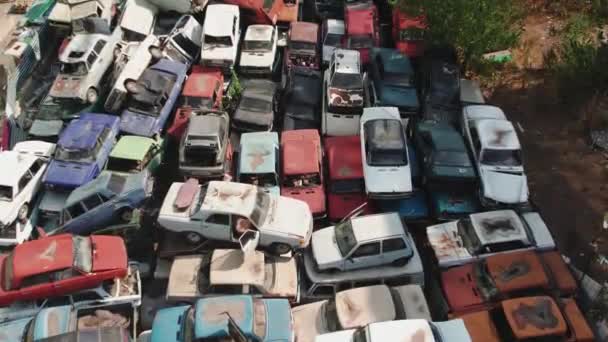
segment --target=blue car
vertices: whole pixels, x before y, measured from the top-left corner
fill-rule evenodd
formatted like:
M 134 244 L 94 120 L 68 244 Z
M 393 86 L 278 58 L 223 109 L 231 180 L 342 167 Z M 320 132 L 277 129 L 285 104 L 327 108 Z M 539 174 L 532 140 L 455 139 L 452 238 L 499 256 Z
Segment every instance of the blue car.
M 73 121 L 61 132 L 53 160 L 50 163 L 42 182 L 49 187 L 65 190 L 72 190 L 94 179 L 104 167 L 114 144 L 119 131 L 120 119 L 113 115 L 93 113 L 85 113 L 77 120 Z
M 162 59 L 146 69 L 137 81 L 128 79 L 124 84 L 129 94 L 126 105 L 126 109 L 122 112 L 120 126 L 120 130 L 126 134 L 148 137 L 152 137 L 161 133 L 171 113 L 181 91 L 182 85 L 186 78 L 187 65 L 166 59 Z
M 402 54 L 397 49 L 379 48 L 373 48 L 370 53 L 370 61 L 369 72 L 372 85 L 372 95 L 374 106 L 390 106 L 399 108 L 399 111 L 402 118 L 410 118 L 418 115 L 420 110 L 420 105 L 415 82 L 415 73 L 408 57 Z
M 291 310 L 288 299 L 267 299 L 244 295 L 234 295 L 205 298 L 197 300 L 193 307 L 189 305 L 162 309 L 157 312 L 153 323 L 150 342 L 171 342 L 210 341 L 222 340 L 232 337 L 236 331 L 250 341 L 262 342 L 267 341 L 287 342 L 292 340 L 293 331 Z
M 149 175 L 149 171 L 145 170 L 139 173 L 127 175 L 105 171 L 100 174 L 98 178 L 74 190 L 69 196 L 66 201 L 61 214 L 59 231 L 83 235 L 88 234 L 122 220 L 124 222 L 129 222 L 133 214 L 133 210 L 139 208 L 151 194 L 153 181 Z
M 277 132 L 255 132 L 251 133 L 242 133 L 240 141 L 240 149 L 237 173 L 237 182 L 257 185 L 263 187 L 266 192 L 278 195 L 280 194 L 279 179 L 279 140 Z
M 33 317 L 28 317 L 6 322 L 0 323 L 0 341 L 26 341 L 25 337 L 29 326 L 31 321 L 32 321 Z

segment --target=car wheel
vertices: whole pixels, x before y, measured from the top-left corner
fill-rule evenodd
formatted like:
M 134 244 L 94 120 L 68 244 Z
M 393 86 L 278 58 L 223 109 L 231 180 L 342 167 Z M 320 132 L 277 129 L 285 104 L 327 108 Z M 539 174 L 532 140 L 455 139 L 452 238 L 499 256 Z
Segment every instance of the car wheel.
M 87 102 L 91 104 L 95 103 L 96 102 L 98 98 L 98 94 L 97 90 L 93 88 L 89 88 L 87 91 L 86 96 Z
M 132 220 L 133 216 L 133 210 L 129 209 L 125 209 L 121 212 L 120 216 L 121 220 L 125 222 L 129 222 Z
M 287 253 L 291 251 L 291 246 L 288 245 L 284 243 L 273 243 L 272 245 L 271 243 L 270 249 L 272 253 L 279 256 Z
M 159 47 L 153 46 L 149 48 L 149 51 L 153 59 L 158 60 L 162 58 L 162 52 Z
M 393 266 L 403 266 L 407 264 L 407 258 L 401 258 L 394 260 L 392 263 Z
M 198 233 L 190 231 L 191 232 L 185 232 L 184 234 L 187 241 L 191 244 L 196 245 L 201 243 L 203 239 L 203 237 Z
M 26 222 L 28 217 L 29 209 L 29 208 L 28 204 L 23 204 L 20 208 L 18 212 L 18 220 L 22 223 Z

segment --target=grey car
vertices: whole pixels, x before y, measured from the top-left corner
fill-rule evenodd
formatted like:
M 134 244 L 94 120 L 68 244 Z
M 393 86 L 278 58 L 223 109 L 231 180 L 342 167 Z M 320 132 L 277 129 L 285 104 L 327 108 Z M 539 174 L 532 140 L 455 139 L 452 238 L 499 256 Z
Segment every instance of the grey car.
M 232 127 L 237 130 L 243 132 L 268 131 L 272 130 L 275 117 L 276 102 L 276 84 L 269 80 L 246 80 L 242 82 L 243 91 L 239 102 L 233 117 Z

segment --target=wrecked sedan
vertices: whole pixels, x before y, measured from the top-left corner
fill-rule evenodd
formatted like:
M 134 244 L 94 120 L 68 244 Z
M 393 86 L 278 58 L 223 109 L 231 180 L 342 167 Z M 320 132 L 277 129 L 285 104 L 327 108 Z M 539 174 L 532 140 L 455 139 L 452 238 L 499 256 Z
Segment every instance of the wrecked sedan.
M 216 249 L 205 254 L 180 256 L 175 257 L 170 271 L 166 297 L 171 302 L 192 301 L 202 297 L 226 294 L 248 294 L 270 298 L 285 298 L 294 304 L 299 301 L 298 267 L 295 258 L 277 257 L 266 255 L 260 251 L 243 252 L 239 249 Z
M 269 80 L 244 80 L 242 83 L 242 93 L 236 109 L 233 116 L 232 127 L 236 130 L 242 132 L 271 131 L 275 120 L 275 112 L 277 100 L 276 84 Z
M 172 111 L 186 76 L 187 68 L 185 64 L 164 59 L 146 69 L 137 81 L 132 80 L 126 81 L 126 88 L 129 94 L 126 104 L 126 108 L 122 113 L 120 127 L 122 133 L 147 137 L 160 135 Z
M 427 227 L 426 234 L 440 268 L 445 268 L 465 264 L 488 257 L 490 255 L 507 251 L 524 249 L 547 250 L 555 249 L 555 243 L 548 228 L 538 213 L 534 212 L 529 212 L 519 215 L 511 210 L 503 210 L 472 214 L 467 218 Z
M 320 104 L 322 100 L 322 80 L 319 72 L 303 68 L 292 68 L 287 78 L 287 84 L 282 94 L 281 103 L 281 108 L 283 112 L 283 118 L 282 131 L 302 129 L 320 129 Z
M 253 185 L 239 183 L 212 181 L 205 187 L 190 182 L 184 183 L 173 183 L 164 200 L 157 222 L 167 230 L 182 233 L 190 243 L 199 244 L 204 238 L 237 243 L 242 236 L 251 231 L 259 238 L 259 245 L 277 254 L 284 254 L 290 251 L 305 248 L 309 245 L 313 227 L 312 215 L 307 204 L 299 200 L 266 193 L 263 189 Z

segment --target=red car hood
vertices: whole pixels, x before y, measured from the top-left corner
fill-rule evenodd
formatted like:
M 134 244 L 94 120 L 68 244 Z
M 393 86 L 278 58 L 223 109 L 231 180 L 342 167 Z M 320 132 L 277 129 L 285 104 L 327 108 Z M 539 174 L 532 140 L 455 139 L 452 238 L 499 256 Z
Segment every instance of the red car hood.
M 310 209 L 313 216 L 320 215 L 324 214 L 326 211 L 325 196 L 323 187 L 320 186 L 312 188 L 281 188 L 281 195 L 284 196 L 300 200 L 306 202 L 309 206 Z
M 360 193 L 338 194 L 328 193 L 328 216 L 331 222 L 339 221 L 343 218 L 349 214 L 356 208 L 363 204 L 367 199 L 364 193 Z M 365 215 L 372 213 L 369 202 L 364 211 Z
M 473 265 L 471 264 L 461 266 L 452 268 L 442 272 L 441 277 L 443 289 L 451 311 L 452 313 L 459 312 L 469 309 L 473 306 L 479 305 L 485 303 L 477 287 L 473 273 Z
M 106 236 L 97 235 L 91 236 L 92 242 L 94 245 L 93 272 L 98 272 L 110 270 L 124 270 L 126 275 L 128 260 L 126 247 L 122 238 L 115 236 Z

